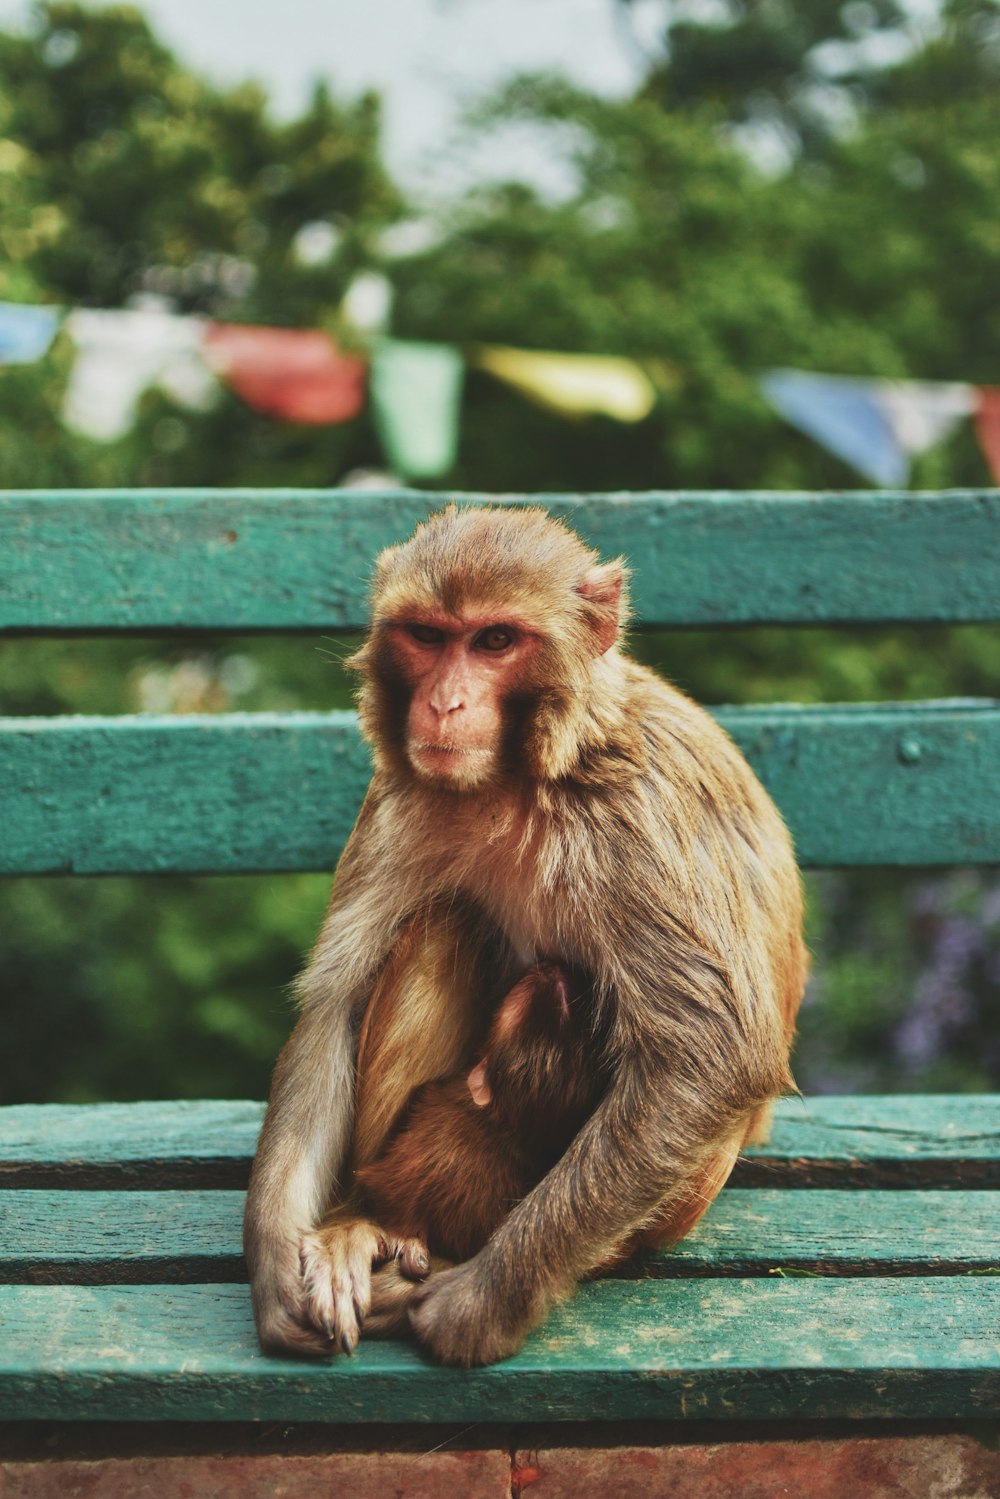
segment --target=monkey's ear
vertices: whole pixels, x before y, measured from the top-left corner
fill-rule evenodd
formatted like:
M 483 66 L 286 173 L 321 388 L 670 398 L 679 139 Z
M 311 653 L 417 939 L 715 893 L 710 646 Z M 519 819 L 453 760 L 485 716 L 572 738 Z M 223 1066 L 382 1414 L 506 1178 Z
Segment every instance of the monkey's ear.
M 617 642 L 620 628 L 620 614 L 625 572 L 620 558 L 607 563 L 593 566 L 578 586 L 577 591 L 590 605 L 590 622 L 598 647 L 597 654 L 603 655 Z
M 486 1107 L 492 1101 L 492 1094 L 487 1077 L 487 1058 L 483 1059 L 469 1074 L 467 1080 L 467 1085 L 474 1103 L 479 1107 Z

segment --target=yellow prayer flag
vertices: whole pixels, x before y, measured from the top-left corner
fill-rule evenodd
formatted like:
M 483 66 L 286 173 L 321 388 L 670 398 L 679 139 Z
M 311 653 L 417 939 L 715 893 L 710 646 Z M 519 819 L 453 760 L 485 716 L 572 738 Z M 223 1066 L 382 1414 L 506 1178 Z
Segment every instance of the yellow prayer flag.
M 624 422 L 636 422 L 648 415 L 655 402 L 655 391 L 647 375 L 634 361 L 621 357 L 530 351 L 498 346 L 480 346 L 471 352 L 470 361 L 516 388 L 536 403 L 569 417 L 600 413 Z

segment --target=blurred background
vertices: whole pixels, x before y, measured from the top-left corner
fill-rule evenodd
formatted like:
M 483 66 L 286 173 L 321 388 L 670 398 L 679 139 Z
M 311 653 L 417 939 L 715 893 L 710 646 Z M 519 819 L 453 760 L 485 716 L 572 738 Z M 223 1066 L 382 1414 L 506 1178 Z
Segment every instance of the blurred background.
M 0 482 L 4 487 L 363 484 L 379 473 L 432 489 L 503 491 L 710 488 L 856 488 L 870 481 L 778 415 L 760 382 L 769 369 L 986 387 L 1000 376 L 1000 8 L 983 0 L 375 0 L 353 7 L 326 0 L 245 0 L 239 9 L 175 0 L 137 6 L 0 3 Z M 293 1015 L 286 990 L 321 920 L 328 876 L 0 881 L 0 1098 L 2 1102 L 261 1095 Z M 795 1070 L 805 1091 L 964 1091 L 1000 1086 L 1000 870 L 870 871 L 808 878 L 813 971 Z M 345 639 L 193 638 L 0 642 L 0 713 L 192 712 L 349 706 Z M 996 695 L 1000 631 L 967 627 L 636 632 L 634 651 L 707 704 Z M 434 455 L 414 451 L 398 400 L 353 401 L 322 420 L 261 396 L 275 352 L 232 352 L 224 332 L 239 324 L 323 334 L 340 378 L 377 350 L 451 356 L 448 417 Z M 127 310 L 191 354 L 191 330 L 223 329 L 210 377 L 166 378 L 160 344 L 124 391 L 93 365 L 84 400 L 73 378 L 125 326 L 86 316 Z M 649 394 L 626 419 L 609 396 L 572 416 L 531 353 L 620 358 Z M 971 422 L 958 420 L 906 454 L 910 487 L 986 486 L 994 481 Z M 120 344 L 115 370 L 131 368 L 133 343 Z

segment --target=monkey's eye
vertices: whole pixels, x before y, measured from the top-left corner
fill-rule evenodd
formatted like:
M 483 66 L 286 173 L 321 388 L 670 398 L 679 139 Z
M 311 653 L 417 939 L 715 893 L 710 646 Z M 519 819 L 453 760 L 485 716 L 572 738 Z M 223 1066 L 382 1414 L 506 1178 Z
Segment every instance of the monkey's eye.
M 419 624 L 412 624 L 408 627 L 410 635 L 418 642 L 427 645 L 440 644 L 444 638 L 444 633 L 441 629 L 427 625 Z
M 497 653 L 505 650 L 514 642 L 514 633 L 509 629 L 502 626 L 492 626 L 482 631 L 475 641 L 476 646 L 490 652 Z

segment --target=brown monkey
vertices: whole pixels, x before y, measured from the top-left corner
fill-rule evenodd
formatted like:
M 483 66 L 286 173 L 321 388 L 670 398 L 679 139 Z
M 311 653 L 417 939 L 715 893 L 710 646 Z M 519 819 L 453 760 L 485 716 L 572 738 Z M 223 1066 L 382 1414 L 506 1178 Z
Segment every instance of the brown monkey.
M 559 1159 L 599 1101 L 609 1077 L 601 1037 L 595 1033 L 582 984 L 556 963 L 540 963 L 531 968 L 503 1000 L 490 1027 L 485 1054 L 476 1067 L 445 1080 L 425 1083 L 413 1092 L 383 1154 L 356 1173 L 364 1198 L 377 1222 L 391 1227 L 397 1237 L 419 1240 L 434 1255 L 462 1261 L 479 1251 L 510 1211 Z
M 805 975 L 800 886 L 786 829 L 734 744 L 706 712 L 618 651 L 624 572 L 620 561 L 600 565 L 579 539 L 540 510 L 512 507 L 447 509 L 378 559 L 370 637 L 353 661 L 365 678 L 359 710 L 377 767 L 365 803 L 337 871 L 330 911 L 299 987 L 303 1013 L 279 1061 L 248 1196 L 245 1241 L 260 1337 L 269 1350 L 317 1352 L 353 1345 L 372 1294 L 371 1264 L 394 1254 L 420 1269 L 420 1245 L 353 1209 L 314 1232 L 325 1206 L 350 1197 L 350 1156 L 359 1170 L 377 1158 L 414 1086 L 458 1071 L 486 1033 L 485 1015 L 541 954 L 588 975 L 610 1062 L 607 1090 L 564 1153 L 472 1259 L 415 1287 L 408 1316 L 418 1338 L 442 1361 L 466 1365 L 502 1359 L 581 1277 L 638 1242 L 665 1242 L 687 1230 L 720 1188 L 742 1143 L 761 1132 L 770 1099 L 789 1085 L 788 1048 Z

